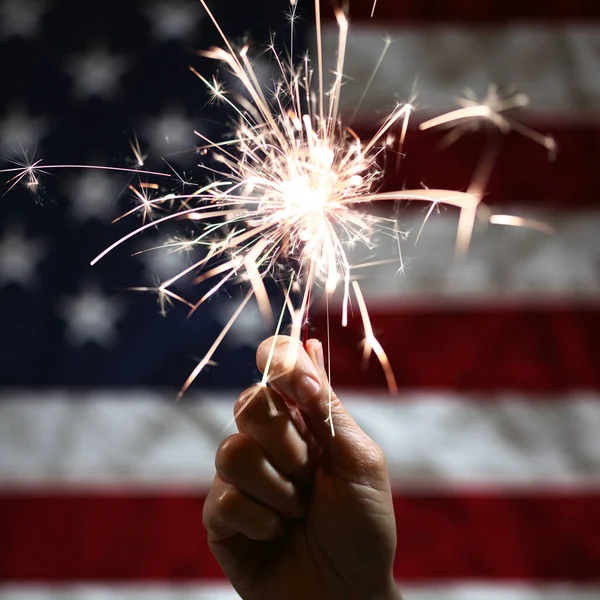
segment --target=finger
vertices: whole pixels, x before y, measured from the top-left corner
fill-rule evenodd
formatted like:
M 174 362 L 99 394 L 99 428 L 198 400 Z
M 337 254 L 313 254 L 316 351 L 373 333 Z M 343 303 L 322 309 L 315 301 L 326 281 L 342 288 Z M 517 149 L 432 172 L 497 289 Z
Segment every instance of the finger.
M 321 379 L 325 369 L 321 344 L 316 340 L 309 340 L 307 347 L 313 356 L 310 356 L 301 343 L 294 339 L 286 336 L 279 336 L 267 340 L 260 345 L 257 351 L 257 365 L 263 373 L 271 354 L 271 360 L 269 366 L 268 380 L 271 386 L 293 402 L 300 410 L 309 428 L 317 441 L 325 448 L 334 443 L 343 443 L 346 434 L 353 438 L 360 429 L 345 409 L 327 382 Z M 329 423 L 330 406 L 334 421 L 334 431 L 338 439 L 334 441 Z
M 283 477 L 271 464 L 267 459 L 258 443 L 246 434 L 239 433 L 231 436 L 222 443 L 217 452 L 215 461 L 217 473 L 222 479 L 230 483 L 250 497 L 287 518 L 299 518 L 305 515 L 305 507 L 301 492 L 297 488 L 289 479 Z
M 280 515 L 251 499 L 229 482 L 225 481 L 217 475 L 210 490 L 204 505 L 203 514 L 203 523 L 208 532 L 209 542 L 221 541 L 240 534 L 253 540 L 263 541 L 273 539 L 284 532 L 284 523 Z
M 300 410 L 308 428 L 322 448 L 329 465 L 353 480 L 370 480 L 386 472 L 385 460 L 380 449 L 361 429 L 347 411 L 329 385 L 324 363 L 322 344 L 317 340 L 308 340 L 306 349 L 295 339 L 285 336 L 279 336 L 265 341 L 259 347 L 257 353 L 257 364 L 263 373 L 271 356 L 269 367 L 269 379 L 271 386 L 295 403 Z
M 234 412 L 239 431 L 246 434 L 258 443 L 270 463 L 281 473 L 290 479 L 305 483 L 309 480 L 311 471 L 311 462 L 309 454 L 309 443 L 314 443 L 299 414 L 294 418 L 288 406 L 278 393 L 265 387 L 253 387 L 241 395 L 235 405 Z

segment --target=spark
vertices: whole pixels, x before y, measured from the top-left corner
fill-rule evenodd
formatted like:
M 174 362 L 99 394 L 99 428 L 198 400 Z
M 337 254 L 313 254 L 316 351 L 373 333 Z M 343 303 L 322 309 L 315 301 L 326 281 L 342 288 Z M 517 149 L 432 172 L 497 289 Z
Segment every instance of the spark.
M 0 171 L 3 173 L 16 173 L 8 182 L 9 186 L 5 194 L 5 195 L 15 188 L 19 184 L 25 180 L 25 187 L 34 194 L 38 191 L 40 180 L 39 182 L 38 173 L 48 174 L 47 171 L 43 171 L 37 167 L 41 161 L 29 161 L 26 155 L 24 161 L 14 160 L 10 161 L 17 166 L 17 167 Z
M 131 142 L 130 140 L 130 147 L 134 155 L 136 162 L 139 167 L 144 167 L 147 156 L 143 154 L 139 141 L 136 134 Z
M 142 212 L 142 222 L 145 223 L 152 217 L 156 209 L 158 208 L 162 209 L 162 205 L 168 196 L 161 197 L 158 202 L 152 200 L 151 193 L 146 190 L 155 190 L 159 187 L 157 185 L 140 183 L 140 190 L 132 185 L 128 185 L 128 189 L 133 193 L 134 197 L 137 201 L 135 208 L 113 221 L 116 222 L 133 213 L 134 212 Z
M 370 357 L 371 351 L 375 353 L 381 363 L 390 391 L 394 392 L 398 391 L 397 385 L 390 362 L 381 344 L 376 337 L 373 330 L 365 300 L 358 282 L 355 279 L 352 283 L 358 303 L 361 316 L 364 326 L 366 336 L 364 342 L 364 357 L 366 361 Z
M 379 70 L 384 61 L 386 55 L 393 41 L 389 36 L 384 39 L 384 46 L 367 83 L 351 117 L 350 118 L 350 124 L 354 121 L 356 117 Z
M 548 235 L 551 235 L 555 233 L 555 228 L 545 222 L 534 219 L 529 219 L 512 215 L 503 215 L 498 214 L 489 216 L 489 222 L 493 224 L 523 228 L 535 230 Z
M 491 84 L 488 88 L 486 96 L 480 102 L 470 90 L 466 92 L 464 97 L 458 100 L 460 108 L 443 115 L 438 116 L 426 121 L 419 126 L 422 131 L 435 127 L 441 127 L 451 129 L 445 142 L 451 144 L 467 132 L 476 130 L 486 123 L 491 124 L 504 134 L 514 130 L 547 149 L 550 160 L 555 160 L 557 148 L 556 142 L 552 136 L 541 134 L 509 117 L 506 113 L 514 109 L 526 107 L 529 103 L 528 95 L 521 93 L 512 93 L 502 94 L 496 85 Z

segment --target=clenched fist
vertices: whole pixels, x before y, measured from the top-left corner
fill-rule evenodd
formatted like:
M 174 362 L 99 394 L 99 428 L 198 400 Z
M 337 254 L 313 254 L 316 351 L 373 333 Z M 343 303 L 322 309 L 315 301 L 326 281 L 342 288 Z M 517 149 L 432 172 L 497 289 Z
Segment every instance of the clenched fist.
M 244 600 L 399 600 L 400 596 L 394 584 L 392 567 L 396 544 L 396 530 L 388 472 L 383 452 L 357 425 L 330 388 L 324 366 L 322 344 L 316 340 L 309 340 L 306 350 L 292 338 L 280 336 L 264 342 L 257 351 L 258 366 L 264 373 L 273 343 L 274 351 L 269 369 L 270 389 L 249 389 L 236 403 L 238 433 L 223 441 L 216 455 L 216 475 L 204 507 L 204 521 L 211 549 L 230 581 Z M 335 436 L 327 422 L 330 397 Z M 290 343 L 298 346 L 291 349 L 296 362 L 290 363 Z M 267 393 L 277 411 L 273 416 Z

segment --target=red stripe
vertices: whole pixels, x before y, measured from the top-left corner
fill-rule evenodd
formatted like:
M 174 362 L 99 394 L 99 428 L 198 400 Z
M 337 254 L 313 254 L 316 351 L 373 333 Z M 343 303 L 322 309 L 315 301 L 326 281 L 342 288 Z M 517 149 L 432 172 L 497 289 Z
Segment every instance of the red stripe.
M 486 190 L 486 203 L 493 204 L 537 203 L 545 208 L 570 209 L 579 207 L 600 208 L 600 124 L 558 126 L 546 120 L 531 122 L 531 126 L 537 131 L 553 135 L 558 143 L 558 154 L 555 162 L 549 162 L 546 149 L 513 132 L 502 139 L 502 146 Z M 422 132 L 413 130 L 409 134 L 404 148 L 405 156 L 398 172 L 388 167 L 389 177 L 384 189 L 420 188 L 424 184 L 430 188 L 466 190 L 490 138 L 489 134 L 468 134 L 446 150 L 439 145 L 445 132 L 437 130 Z M 366 140 L 373 132 L 364 127 L 359 130 Z M 392 157 L 388 162 L 392 167 L 396 162 Z
M 222 574 L 208 549 L 201 523 L 203 498 L 199 496 L 166 493 L 162 495 L 0 495 L 0 579 L 7 581 L 172 581 L 221 578 Z M 418 581 L 465 579 L 509 579 L 590 581 L 598 578 L 600 559 L 600 496 L 569 494 L 505 496 L 492 493 L 411 496 L 395 501 L 399 540 L 395 574 L 400 579 Z
M 415 22 L 426 24 L 436 21 L 470 23 L 487 23 L 504 22 L 508 20 L 532 20 L 559 21 L 565 19 L 587 19 L 600 17 L 600 8 L 596 2 L 589 0 L 529 0 L 525 2 L 521 0 L 429 0 L 425 2 L 416 0 L 378 0 L 374 21 L 385 21 L 389 26 L 389 21 L 396 21 L 400 24 Z M 374 0 L 354 0 L 350 5 L 350 15 L 355 20 L 369 20 Z
M 574 309 L 556 306 L 468 308 L 464 307 L 416 309 L 377 305 L 371 302 L 371 318 L 375 333 L 389 357 L 401 388 L 435 388 L 472 391 L 517 390 L 521 392 L 556 392 L 575 388 L 600 389 L 600 306 Z M 332 379 L 339 387 L 370 388 L 386 385 L 383 374 L 376 360 L 372 359 L 368 370 L 361 369 L 361 342 L 364 336 L 360 316 L 356 313 L 347 328 L 342 327 L 340 316 L 333 314 L 330 321 L 332 348 Z M 314 335 L 326 340 L 326 317 L 322 314 L 314 314 Z

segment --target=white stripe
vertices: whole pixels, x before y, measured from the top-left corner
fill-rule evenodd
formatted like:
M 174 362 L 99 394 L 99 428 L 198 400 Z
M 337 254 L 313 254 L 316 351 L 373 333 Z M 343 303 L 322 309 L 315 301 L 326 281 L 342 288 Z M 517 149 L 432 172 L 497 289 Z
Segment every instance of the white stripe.
M 123 585 L 118 587 L 95 585 L 97 586 L 41 586 L 37 587 L 29 586 L 8 586 L 4 588 L 0 587 L 0 600 L 236 600 L 240 598 L 230 586 L 220 583 L 216 583 L 212 585 L 170 586 L 155 585 L 151 586 L 135 586 Z
M 42 587 L 18 586 L 0 587 L 0 600 L 235 600 L 240 598 L 228 585 L 217 583 L 213 585 L 166 586 L 46 586 Z M 600 596 L 600 587 L 596 586 L 587 587 L 565 584 L 544 586 L 472 584 L 457 585 L 441 584 L 434 586 L 421 586 L 417 587 L 400 585 L 404 600 L 572 600 L 598 600 Z
M 530 97 L 532 109 L 562 113 L 577 110 L 591 111 L 600 109 L 600 79 L 598 75 L 598 45 L 600 26 L 577 23 L 547 26 L 511 25 L 461 27 L 457 26 L 388 27 L 351 23 L 345 66 L 345 83 L 342 95 L 342 106 L 353 111 L 362 94 L 384 45 L 384 37 L 389 35 L 393 42 L 362 106 L 362 114 L 372 120 L 381 109 L 392 105 L 396 100 L 407 101 L 416 90 L 420 108 L 436 110 L 447 109 L 466 88 L 479 93 L 485 91 L 490 83 L 506 86 L 515 86 Z M 323 30 L 323 45 L 326 64 L 333 72 L 337 47 L 337 29 L 331 23 Z
M 522 489 L 596 488 L 600 487 L 600 396 L 589 393 L 540 398 L 505 394 L 491 398 L 434 393 L 421 393 L 396 397 L 341 393 L 346 405 L 369 435 L 381 445 L 387 455 L 393 485 L 410 490 L 425 487 L 504 485 Z M 234 394 L 218 397 L 189 397 L 178 405 L 172 397 L 150 392 L 124 392 L 88 394 L 57 392 L 47 395 L 22 392 L 0 396 L 0 484 L 7 486 L 42 488 L 46 486 L 94 485 L 159 486 L 178 484 L 206 490 L 212 481 L 214 454 L 231 419 Z
M 556 230 L 552 235 L 524 227 L 477 225 L 468 256 L 464 259 L 457 259 L 454 254 L 457 231 L 458 212 L 448 211 L 432 215 L 418 238 L 426 211 L 426 206 L 422 214 L 399 218 L 397 227 L 408 235 L 398 249 L 397 240 L 382 233 L 377 239 L 375 250 L 369 251 L 357 243 L 349 255 L 354 277 L 362 281 L 365 295 L 370 302 L 391 300 L 411 303 L 459 301 L 462 306 L 466 303 L 499 302 L 510 300 L 545 302 L 558 299 L 579 302 L 597 301 L 600 297 L 600 234 L 600 211 L 569 212 L 553 217 L 526 209 L 509 209 L 509 213 L 545 223 Z

